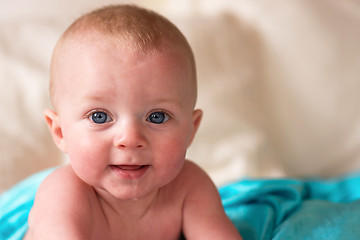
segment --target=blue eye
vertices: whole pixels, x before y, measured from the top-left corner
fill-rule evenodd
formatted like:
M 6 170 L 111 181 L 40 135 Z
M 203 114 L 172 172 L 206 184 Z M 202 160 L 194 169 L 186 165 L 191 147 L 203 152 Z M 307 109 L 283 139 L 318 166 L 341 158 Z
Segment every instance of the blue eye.
M 107 113 L 103 112 L 96 112 L 92 113 L 90 117 L 89 117 L 91 121 L 92 121 L 97 124 L 101 124 L 111 121 L 112 119 Z
M 169 120 L 169 115 L 163 112 L 155 112 L 151 113 L 147 119 L 147 121 L 148 121 L 155 124 L 161 124 Z

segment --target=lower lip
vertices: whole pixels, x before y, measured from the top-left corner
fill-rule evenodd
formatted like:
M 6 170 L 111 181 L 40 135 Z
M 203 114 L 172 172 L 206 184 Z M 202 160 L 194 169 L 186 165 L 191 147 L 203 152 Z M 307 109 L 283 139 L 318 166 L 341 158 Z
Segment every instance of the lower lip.
M 110 169 L 116 174 L 116 176 L 122 179 L 129 180 L 135 180 L 140 178 L 145 174 L 149 167 L 149 165 L 135 166 L 123 166 L 123 167 L 120 165 L 110 165 Z

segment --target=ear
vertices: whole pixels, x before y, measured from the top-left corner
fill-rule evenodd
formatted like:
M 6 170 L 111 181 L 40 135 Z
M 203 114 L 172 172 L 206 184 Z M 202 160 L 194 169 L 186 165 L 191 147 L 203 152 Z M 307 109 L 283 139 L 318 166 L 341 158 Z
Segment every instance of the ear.
M 50 132 L 52 136 L 54 141 L 57 146 L 61 151 L 66 152 L 65 142 L 60 124 L 60 120 L 57 113 L 55 111 L 48 109 L 47 108 L 44 112 L 44 116 Z
M 191 144 L 198 129 L 200 125 L 201 120 L 203 115 L 203 111 L 199 109 L 197 109 L 193 111 L 192 121 L 193 127 L 189 143 L 188 142 L 188 147 Z

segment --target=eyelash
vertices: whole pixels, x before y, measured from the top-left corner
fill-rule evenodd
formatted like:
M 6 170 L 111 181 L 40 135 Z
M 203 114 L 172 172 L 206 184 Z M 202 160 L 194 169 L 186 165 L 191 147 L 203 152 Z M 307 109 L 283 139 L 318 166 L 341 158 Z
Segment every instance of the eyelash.
M 99 124 L 97 123 L 96 123 L 90 118 L 92 117 L 94 113 L 104 113 L 113 120 L 113 118 L 109 112 L 107 110 L 103 109 L 96 109 L 89 111 L 86 115 L 85 113 L 85 118 L 90 120 L 91 121 L 95 124 Z
M 168 117 L 168 118 L 164 123 L 168 121 L 173 118 L 173 115 L 171 113 L 164 109 L 155 109 L 151 111 L 146 115 L 146 121 L 148 121 L 148 119 L 151 115 L 152 114 L 157 113 L 159 112 L 167 115 Z M 107 114 L 112 120 L 114 119 L 110 113 L 107 110 L 103 109 L 94 109 L 85 114 L 84 118 L 88 119 L 94 123 L 90 118 L 91 118 L 94 113 L 101 112 Z
M 151 112 L 147 115 L 146 120 L 147 121 L 153 124 L 161 124 L 165 123 L 173 118 L 172 114 L 167 111 L 163 109 L 155 109 L 151 111 L 149 111 Z M 162 113 L 166 115 L 167 117 L 167 118 L 164 122 L 158 123 L 150 122 L 149 119 L 153 113 L 154 114 L 156 113 Z

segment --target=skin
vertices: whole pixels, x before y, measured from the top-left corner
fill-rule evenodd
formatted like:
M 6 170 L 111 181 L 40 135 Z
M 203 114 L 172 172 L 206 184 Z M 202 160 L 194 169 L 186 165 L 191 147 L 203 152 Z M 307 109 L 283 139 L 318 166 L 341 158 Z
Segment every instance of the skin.
M 126 49 L 117 48 L 97 36 L 93 36 L 99 41 L 76 41 L 71 46 L 72 51 L 65 51 L 57 68 L 58 81 L 56 111 L 46 110 L 45 117 L 55 142 L 60 149 L 69 155 L 70 164 L 58 169 L 45 179 L 38 191 L 33 208 L 29 217 L 29 230 L 25 239 L 173 239 L 179 239 L 181 232 L 188 239 L 241 239 L 240 235 L 224 213 L 216 187 L 205 173 L 193 163 L 185 159 L 186 150 L 190 144 L 200 123 L 202 115 L 201 110 L 194 110 L 194 93 L 189 90 L 193 85 L 191 64 L 186 54 L 177 46 L 170 50 L 147 56 L 141 56 Z

